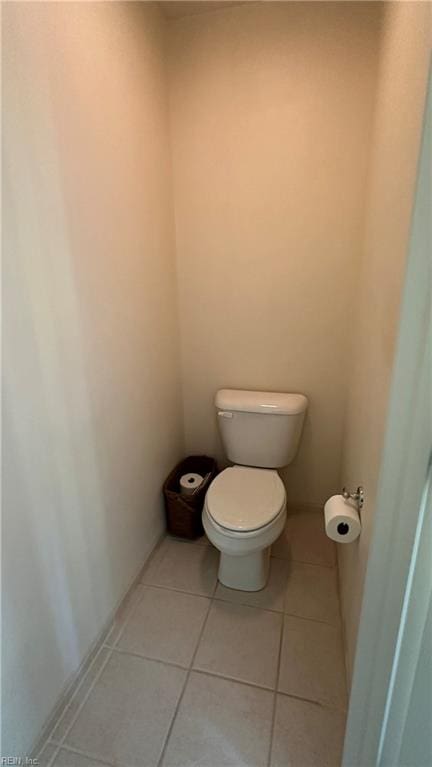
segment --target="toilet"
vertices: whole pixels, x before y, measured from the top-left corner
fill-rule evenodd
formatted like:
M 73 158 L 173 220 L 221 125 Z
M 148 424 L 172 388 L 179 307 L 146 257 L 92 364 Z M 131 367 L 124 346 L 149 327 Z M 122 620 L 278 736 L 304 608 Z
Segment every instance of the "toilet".
M 247 591 L 258 591 L 267 585 L 271 545 L 283 531 L 286 520 L 286 491 L 277 470 L 291 462 L 297 451 L 308 401 L 304 395 L 298 394 L 222 389 L 217 392 L 215 402 L 222 441 L 227 457 L 234 465 L 222 471 L 211 484 L 206 495 L 202 517 L 204 529 L 209 540 L 220 552 L 218 580 L 229 588 Z

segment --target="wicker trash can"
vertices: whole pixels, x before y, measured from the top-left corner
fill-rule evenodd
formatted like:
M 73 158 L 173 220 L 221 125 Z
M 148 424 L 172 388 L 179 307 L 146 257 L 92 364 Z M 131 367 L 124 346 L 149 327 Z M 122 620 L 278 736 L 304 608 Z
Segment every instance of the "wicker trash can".
M 175 536 L 190 539 L 194 539 L 204 534 L 201 516 L 205 495 L 210 483 L 218 472 L 216 461 L 212 458 L 207 456 L 190 456 L 179 463 L 168 476 L 163 486 L 168 533 Z M 206 479 L 196 492 L 191 495 L 181 495 L 180 490 L 180 476 L 190 472 L 194 472 L 200 474 Z

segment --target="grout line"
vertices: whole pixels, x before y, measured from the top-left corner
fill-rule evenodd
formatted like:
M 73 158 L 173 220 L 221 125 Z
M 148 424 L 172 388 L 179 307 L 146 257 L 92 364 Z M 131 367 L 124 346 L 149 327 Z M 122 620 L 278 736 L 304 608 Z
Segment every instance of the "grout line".
M 271 687 L 267 687 L 259 684 L 234 677 L 232 677 L 212 671 L 207 670 L 195 667 L 190 670 L 194 673 L 210 677 L 211 678 L 220 679 L 256 689 L 259 690 L 272 693 L 275 692 L 275 688 Z
M 215 671 L 201 668 L 197 667 L 190 669 L 194 672 L 197 672 L 212 677 L 241 684 L 271 693 L 275 692 L 275 687 L 256 683 L 225 674 Z
M 64 744 L 66 739 L 71 731 L 77 719 L 94 688 L 106 667 L 109 661 L 112 656 L 112 651 L 108 651 L 107 657 L 96 675 L 87 692 L 84 696 L 82 701 L 78 706 L 76 711 L 69 725 L 66 729 L 62 737 L 59 741 L 52 741 L 58 743 L 60 747 Z
M 183 666 L 175 662 L 146 655 L 116 647 L 110 648 L 112 652 L 154 662 L 184 671 L 188 671 L 215 678 L 233 682 L 268 692 L 272 692 L 326 708 L 339 711 L 345 711 L 345 708 L 311 698 L 278 690 L 278 680 L 280 668 L 282 644 L 283 643 L 284 625 L 282 621 L 281 635 L 279 644 L 276 683 L 274 687 L 260 684 L 257 683 L 214 671 L 191 666 Z M 51 739 L 52 744 L 58 744 L 59 748 L 63 746 L 61 740 L 55 741 Z M 192 664 L 196 653 L 195 651 L 191 663 Z M 74 750 L 74 748 L 68 746 L 69 750 Z M 201 635 L 197 642 L 200 643 Z
M 276 687 L 267 687 L 256 683 L 225 675 L 214 672 L 194 667 L 190 668 L 191 672 L 199 674 L 213 678 L 220 679 L 256 689 L 261 691 L 275 693 L 276 696 L 280 695 L 298 700 L 330 710 L 336 711 L 344 714 L 347 710 L 336 705 L 299 695 L 278 690 L 276 682 Z
M 150 583 L 141 583 L 142 586 L 180 593 L 203 598 L 237 606 L 241 606 L 248 607 L 252 609 L 261 610 L 279 615 L 284 615 L 330 626 L 339 630 L 341 623 L 340 619 L 338 624 L 333 622 L 289 612 L 282 609 L 278 611 L 274 608 L 248 604 L 247 602 L 229 600 L 215 594 L 219 583 L 216 579 L 216 583 L 211 594 L 205 594 L 192 591 L 188 591 L 169 586 L 161 585 Z M 122 635 L 126 624 L 130 619 L 134 608 L 131 611 L 127 616 L 119 634 L 117 635 L 116 644 Z M 105 647 L 112 649 L 117 645 L 109 642 L 103 642 Z
M 93 644 L 87 655 L 83 660 L 70 681 L 61 695 L 51 714 L 42 729 L 36 743 L 32 749 L 31 754 L 35 754 L 40 755 L 48 742 L 57 743 L 51 736 L 79 693 L 85 680 L 93 667 L 103 646 L 103 642 L 108 635 L 111 629 L 111 621 L 102 631 Z
M 207 611 L 198 639 L 184 683 L 169 727 L 163 745 L 157 765 L 157 767 L 162 767 L 163 761 L 167 747 L 174 725 L 186 688 L 188 682 L 193 668 L 193 666 L 204 631 L 208 621 L 208 619 L 213 602 L 213 598 L 211 598 L 208 606 Z M 216 580 L 215 590 L 216 588 L 217 582 Z
M 155 543 L 153 548 L 148 557 L 139 569 L 120 601 L 115 607 L 104 627 L 94 642 L 90 650 L 72 677 L 70 683 L 66 687 L 41 731 L 37 741 L 32 748 L 32 754 L 40 755 L 47 744 L 57 744 L 61 742 L 51 737 L 75 699 L 102 649 L 109 646 L 106 640 L 114 629 L 116 617 L 126 602 L 132 601 L 133 595 L 139 588 L 141 584 L 140 580 L 148 568 L 151 561 L 165 538 L 164 533 Z
M 219 597 L 213 597 L 212 600 L 214 602 L 226 604 L 230 605 L 233 607 L 244 607 L 249 609 L 258 611 L 262 612 L 271 613 L 274 615 L 283 615 L 283 612 L 270 609 L 263 607 L 241 602 L 234 602 L 230 600 L 222 599 Z
M 328 702 L 320 701 L 292 693 L 290 693 L 280 690 L 276 690 L 277 695 L 287 697 L 314 705 L 322 708 L 340 713 L 346 714 L 346 708 L 335 705 Z
M 58 751 L 62 750 L 68 753 L 86 757 L 88 759 L 98 762 L 105 767 L 115 767 L 115 763 L 110 761 L 106 761 L 92 753 L 84 751 L 76 747 L 71 747 L 65 744 L 59 747 Z
M 269 761 L 271 756 L 274 734 L 277 697 L 279 695 L 337 712 L 341 714 L 346 714 L 346 710 L 333 705 L 298 695 L 277 690 L 277 680 L 275 689 L 266 687 L 242 680 L 193 667 L 193 663 L 207 620 L 210 609 L 210 605 L 189 669 L 164 661 L 156 661 L 163 665 L 173 666 L 187 672 L 184 684 L 169 727 L 158 764 L 159 767 L 164 756 L 177 714 L 181 704 L 189 678 L 192 672 L 212 678 L 218 678 L 255 689 L 274 693 L 271 731 L 269 747 Z M 47 767 L 51 767 L 60 750 L 69 751 L 100 762 L 107 767 L 114 767 L 113 763 L 102 760 L 100 756 L 94 753 L 84 751 L 74 746 L 72 747 L 63 742 L 57 748 Z M 283 627 L 282 625 L 278 657 L 277 677 L 279 676 L 283 638 Z M 64 737 L 66 738 L 75 721 L 88 697 L 87 695 Z M 136 656 L 142 659 L 155 660 L 144 656 Z
M 252 605 L 249 603 L 244 601 L 228 599 L 220 596 L 215 595 L 214 600 L 218 602 L 222 602 L 226 604 L 230 604 L 234 606 L 240 606 L 249 607 L 253 609 L 262 610 L 278 615 L 283 615 L 284 613 L 283 609 L 278 610 L 274 608 L 268 607 L 263 607 L 260 605 Z
M 48 741 L 47 739 L 47 744 L 51 745 L 56 746 L 60 749 L 62 746 L 61 739 L 53 738 L 49 737 Z
M 60 752 L 60 747 L 56 748 L 52 757 L 49 761 L 47 765 L 47 767 L 51 767 L 55 762 Z
M 184 671 L 189 669 L 189 666 L 182 665 L 173 661 L 170 661 L 148 655 L 145 655 L 138 652 L 127 650 L 117 647 L 109 648 L 114 652 L 122 655 L 126 655 L 139 658 L 145 660 L 147 660 L 172 667 Z
M 57 743 L 50 742 L 57 747 L 47 767 L 51 767 L 61 748 L 90 758 L 98 760 L 107 767 L 114 767 L 111 763 L 103 761 L 98 755 L 86 752 L 76 748 L 68 746 L 65 741 L 101 675 L 113 652 L 134 655 L 142 659 L 146 659 L 179 669 L 187 672 L 180 696 L 178 701 L 166 736 L 157 767 L 161 767 L 162 763 L 179 709 L 185 693 L 186 687 L 192 672 L 211 677 L 224 679 L 232 682 L 268 692 L 273 692 L 274 696 L 272 718 L 272 724 L 269 748 L 269 761 L 271 757 L 274 733 L 277 698 L 278 694 L 290 698 L 346 714 L 346 710 L 325 703 L 289 693 L 278 691 L 277 686 L 281 660 L 281 652 L 284 628 L 282 623 L 281 633 L 279 646 L 276 685 L 275 689 L 205 670 L 192 667 L 208 620 L 213 601 L 220 601 L 210 597 L 206 615 L 189 668 L 182 667 L 177 664 L 162 660 L 123 651 L 119 648 L 111 648 L 107 658 L 78 708 L 74 717 L 61 740 Z M 217 581 L 216 582 L 213 594 L 217 587 Z
M 141 581 L 140 585 L 147 587 L 155 588 L 165 590 L 173 591 L 179 593 L 210 599 L 212 598 L 216 587 L 209 593 L 206 594 L 195 591 L 190 591 L 173 586 L 169 586 L 161 584 L 153 583 L 145 581 Z
M 335 570 L 337 566 L 337 558 L 335 554 L 335 560 L 333 564 L 329 564 L 322 562 L 313 562 L 307 559 L 302 559 L 294 557 L 291 555 L 287 557 L 285 556 L 279 556 L 271 552 L 270 557 L 279 561 L 284 561 L 289 563 L 293 562 L 296 563 L 309 565 L 315 567 L 320 567 L 332 570 Z M 165 539 L 161 540 L 168 540 L 177 543 L 205 547 L 211 550 L 218 550 L 212 544 L 204 543 L 200 543 L 196 540 L 182 539 L 167 535 Z
M 46 767 L 51 767 L 54 763 L 58 755 L 61 747 L 56 745 L 58 744 L 51 743 L 47 740 L 40 750 L 36 755 L 37 763 L 39 763 L 39 759 L 43 752 L 48 746 L 52 745 L 54 746 L 54 750 L 53 754 L 46 764 Z
M 177 716 L 192 672 L 223 679 L 266 691 L 274 694 L 269 756 L 270 761 L 273 742 L 277 698 L 278 694 L 340 712 L 346 714 L 346 707 L 342 708 L 293 694 L 277 691 L 280 670 L 282 645 L 284 634 L 285 615 L 312 622 L 327 625 L 343 631 L 343 622 L 336 626 L 329 622 L 292 614 L 284 611 L 238 602 L 234 602 L 215 596 L 219 583 L 217 577 L 210 594 L 197 593 L 167 586 L 149 583 L 138 579 L 145 577 L 145 573 L 166 538 L 161 538 L 134 582 L 134 588 L 138 591 L 140 586 L 157 588 L 204 598 L 209 602 L 204 620 L 189 667 L 172 662 L 123 650 L 117 646 L 128 624 L 140 603 L 140 598 L 133 599 L 122 620 L 114 642 L 103 641 L 70 700 L 64 708 L 61 717 L 57 719 L 51 731 L 53 733 L 70 708 L 70 704 L 78 695 L 84 681 L 103 649 L 108 650 L 107 657 L 89 687 L 64 733 L 60 739 L 47 738 L 39 753 L 48 745 L 56 747 L 47 767 L 51 767 L 62 748 L 98 760 L 109 767 L 114 767 L 109 763 L 105 762 L 98 756 L 67 746 L 66 741 L 82 710 L 114 652 L 130 655 L 186 671 L 185 680 L 166 735 L 157 766 L 161 767 Z M 268 687 L 203 669 L 195 668 L 193 666 L 208 620 L 211 609 L 215 602 L 219 602 L 242 606 L 273 613 L 282 616 L 282 625 L 279 646 L 276 683 L 275 688 Z M 276 560 L 290 562 L 285 558 L 271 557 Z M 341 609 L 340 591 L 338 592 L 339 613 Z M 335 566 L 317 565 L 329 569 L 335 569 Z M 112 628 L 105 632 L 107 638 Z M 336 563 L 336 572 L 339 577 L 339 571 Z M 303 564 L 315 564 L 309 562 Z
M 295 613 L 288 612 L 283 609 L 279 610 L 272 608 L 264 607 L 256 605 L 252 605 L 246 602 L 229 600 L 219 596 L 214 596 L 215 601 L 222 602 L 233 605 L 238 606 L 238 605 L 253 608 L 251 609 L 263 610 L 278 615 L 284 615 L 305 620 L 330 626 L 337 629 L 341 625 L 332 622 L 316 618 L 306 617 L 306 616 Z
M 271 767 L 271 760 L 273 748 L 273 744 L 275 725 L 276 713 L 277 697 L 280 671 L 282 654 L 282 650 L 284 637 L 284 628 L 285 622 L 284 615 L 282 615 L 282 622 L 279 643 L 277 664 L 275 688 L 274 692 L 271 724 L 269 744 L 269 750 L 267 764 L 268 762 L 268 767 Z
M 168 742 L 191 673 L 195 673 L 212 678 L 221 679 L 254 689 L 274 693 L 271 734 L 269 748 L 269 760 L 271 755 L 274 732 L 276 705 L 278 695 L 286 697 L 340 713 L 345 715 L 347 711 L 336 706 L 302 696 L 277 690 L 277 681 L 275 689 L 267 687 L 250 682 L 204 670 L 191 666 L 187 669 L 165 661 L 156 661 L 161 664 L 187 671 L 186 678 L 165 739 L 160 759 L 164 756 Z M 70 746 L 64 742 L 56 744 L 51 741 L 45 745 L 53 744 L 57 747 L 47 767 L 51 767 L 60 750 L 71 752 L 99 762 L 107 767 L 114 767 L 114 763 L 105 761 L 99 755 L 94 752 L 85 751 L 74 746 Z M 76 716 L 64 736 L 66 738 L 74 724 L 88 696 L 85 697 Z M 283 639 L 283 628 L 282 626 L 278 660 L 278 675 L 280 666 L 281 650 Z M 151 660 L 156 660 L 145 656 L 136 656 L 142 659 Z M 201 634 L 203 633 L 207 620 L 205 620 Z M 199 638 L 194 657 L 198 649 Z M 160 760 L 158 766 L 162 765 Z M 133 653 L 123 653 L 127 655 Z M 194 656 L 191 662 L 193 664 Z
M 105 644 L 101 644 L 95 653 L 88 667 L 77 684 L 75 689 L 65 704 L 59 716 L 55 720 L 52 727 L 50 729 L 45 742 L 61 745 L 62 739 L 55 738 L 53 735 L 61 722 L 70 710 L 73 703 L 78 697 L 86 680 L 94 667 L 99 657 L 105 648 Z
M 332 627 L 336 629 L 340 629 L 340 623 L 337 624 L 315 618 L 307 617 L 294 613 L 284 612 L 284 616 L 296 618 L 300 620 L 305 620 L 313 623 L 317 623 Z
M 271 558 L 280 561 L 284 561 L 290 563 L 308 565 L 312 567 L 317 567 L 324 568 L 328 570 L 336 570 L 336 564 L 331 565 L 323 563 L 312 562 L 308 560 L 300 559 L 295 558 L 291 556 L 289 557 L 284 557 L 271 554 Z
M 192 593 L 146 583 L 141 580 L 163 543 L 165 536 L 156 545 L 145 564 L 139 572 L 131 587 L 126 594 L 123 601 L 129 599 L 130 601 L 118 631 L 114 633 L 114 642 L 104 641 L 114 629 L 114 624 L 107 628 L 103 635 L 103 639 L 90 664 L 77 685 L 73 695 L 64 706 L 60 717 L 56 718 L 40 749 L 39 754 L 48 743 L 57 747 L 50 764 L 63 746 L 83 707 L 112 655 L 112 651 L 122 652 L 116 645 L 120 640 L 127 625 L 131 619 L 141 600 L 138 594 L 140 588 L 151 587 L 188 594 Z M 96 675 L 81 703 L 78 706 L 75 714 L 62 737 L 58 739 L 50 737 L 60 724 L 63 718 L 70 709 L 70 705 L 78 695 L 87 676 L 100 653 L 103 649 L 108 650 L 107 658 Z M 128 653 L 138 657 L 173 666 L 184 671 L 186 667 L 133 653 Z M 209 599 L 208 611 L 210 609 L 212 596 L 208 594 L 197 594 L 192 592 L 193 596 Z M 216 578 L 212 593 L 214 594 L 218 583 Z M 117 611 L 121 609 L 121 602 Z
M 220 678 L 249 686 L 258 689 L 266 691 L 274 692 L 276 688 L 272 686 L 268 686 L 256 683 L 233 676 L 231 676 L 214 671 L 191 666 L 182 666 L 172 661 L 165 660 L 115 647 L 112 647 L 112 652 L 118 653 L 124 655 L 130 655 L 141 659 L 155 662 L 184 671 L 191 671 L 206 675 L 211 677 Z M 193 663 L 195 652 L 191 662 Z

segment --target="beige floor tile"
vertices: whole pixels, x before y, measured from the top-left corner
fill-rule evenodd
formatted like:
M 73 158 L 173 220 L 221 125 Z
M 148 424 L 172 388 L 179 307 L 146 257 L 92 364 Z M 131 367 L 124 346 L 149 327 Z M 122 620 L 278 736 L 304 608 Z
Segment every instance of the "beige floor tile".
M 191 662 L 210 603 L 207 598 L 150 586 L 143 588 L 142 597 L 126 625 L 117 645 L 121 649 L 188 667 Z
M 215 593 L 215 597 L 222 600 L 239 604 L 244 604 L 271 610 L 283 611 L 285 594 L 289 569 L 289 563 L 283 560 L 272 558 L 271 560 L 269 580 L 267 586 L 260 591 L 254 592 L 239 591 L 228 588 L 219 583 Z
M 50 735 L 50 739 L 55 742 L 60 743 L 75 716 L 78 709 L 94 682 L 96 677 L 107 660 L 111 651 L 102 647 L 97 654 L 93 661 L 70 700 L 68 705 L 64 710 L 62 714 Z
M 289 575 L 287 580 L 284 612 L 302 617 L 328 622 L 334 625 L 339 625 L 340 619 L 336 569 L 322 566 L 291 562 Z
M 342 712 L 331 710 L 319 705 L 287 697 L 282 695 L 277 695 L 277 703 L 271 762 L 271 767 L 340 767 L 345 723 L 345 716 Z
M 103 767 L 103 765 L 109 765 L 109 763 L 96 760 L 74 752 L 61 748 L 52 766 L 53 767 Z
M 270 738 L 273 702 L 273 693 L 241 684 L 193 672 L 190 677 L 172 730 L 163 762 L 164 767 L 247 767 L 265 767 L 267 762 Z
M 206 625 L 200 642 L 193 667 L 244 681 L 273 688 L 276 682 L 277 667 L 282 618 L 280 614 L 259 609 L 220 601 L 215 601 L 212 605 Z
M 305 511 L 288 515 L 286 529 L 272 547 L 272 555 L 276 557 L 325 566 L 334 566 L 336 562 L 335 544 L 326 535 L 324 529 L 324 515 L 316 512 Z
M 66 739 L 65 744 L 101 760 L 131 767 L 152 767 L 157 764 L 187 673 L 181 669 L 114 651 Z
M 162 586 L 200 595 L 207 596 L 212 596 L 216 584 L 218 563 L 218 552 L 212 547 L 177 541 L 166 537 L 143 576 L 143 582 L 150 585 Z
M 342 642 L 339 628 L 325 624 L 290 616 L 285 616 L 278 689 L 283 692 L 343 709 L 346 704 L 346 689 Z

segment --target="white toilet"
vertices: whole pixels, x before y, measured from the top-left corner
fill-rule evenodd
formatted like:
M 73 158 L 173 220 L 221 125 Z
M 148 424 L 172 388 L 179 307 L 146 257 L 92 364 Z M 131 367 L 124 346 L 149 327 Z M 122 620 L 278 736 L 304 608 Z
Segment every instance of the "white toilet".
M 230 588 L 247 591 L 261 590 L 267 583 L 269 569 L 270 547 L 284 529 L 286 518 L 286 495 L 284 486 L 276 470 L 291 463 L 297 451 L 308 401 L 305 395 L 223 389 L 217 392 L 215 402 L 222 439 L 228 459 L 235 464 L 221 472 L 214 480 L 207 491 L 203 513 L 203 525 L 208 538 L 221 553 L 218 577 L 220 582 Z

